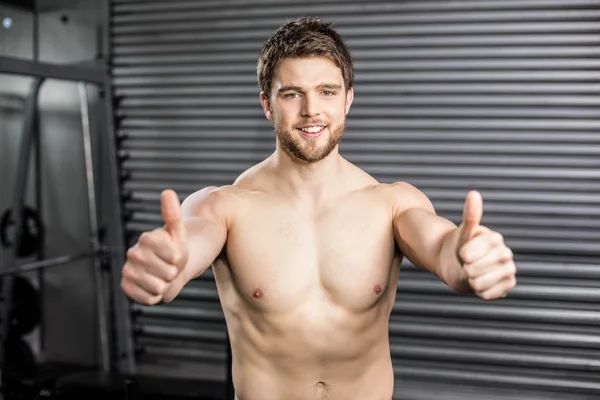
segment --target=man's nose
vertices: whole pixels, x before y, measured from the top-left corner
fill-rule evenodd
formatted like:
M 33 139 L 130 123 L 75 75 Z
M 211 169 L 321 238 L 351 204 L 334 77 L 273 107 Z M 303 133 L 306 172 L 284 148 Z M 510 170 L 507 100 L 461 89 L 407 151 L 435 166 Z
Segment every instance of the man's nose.
M 302 112 L 302 117 L 312 117 L 316 116 L 320 114 L 320 107 L 318 99 L 313 94 L 306 94 L 303 101 Z

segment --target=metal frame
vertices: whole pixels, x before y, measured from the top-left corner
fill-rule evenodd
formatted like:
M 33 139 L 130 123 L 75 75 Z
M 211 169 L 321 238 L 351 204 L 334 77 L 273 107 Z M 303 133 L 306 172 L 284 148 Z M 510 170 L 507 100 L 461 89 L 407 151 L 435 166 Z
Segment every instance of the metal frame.
M 102 173 L 105 205 L 103 209 L 108 220 L 106 236 L 106 244 L 109 254 L 111 278 L 110 287 L 112 294 L 112 303 L 115 313 L 115 331 L 117 335 L 117 356 L 118 372 L 125 376 L 133 376 L 135 372 L 135 365 L 130 314 L 130 304 L 120 287 L 121 269 L 125 259 L 125 239 L 121 207 L 121 199 L 117 167 L 117 157 L 115 145 L 113 102 L 111 80 L 106 67 L 75 65 L 62 65 L 34 62 L 7 57 L 0 57 L 0 73 L 29 76 L 35 78 L 28 100 L 16 182 L 16 189 L 12 203 L 14 217 L 22 215 L 27 175 L 37 112 L 37 102 L 39 90 L 45 79 L 57 79 L 97 85 L 100 89 L 104 100 L 101 106 L 104 117 L 99 119 L 103 124 L 103 134 L 99 135 L 98 145 L 102 146 L 102 153 L 105 157 L 101 164 L 103 169 Z M 12 300 L 12 277 L 20 269 L 24 271 L 61 264 L 59 259 L 39 262 L 35 265 L 17 267 L 16 244 L 12 251 L 7 251 L 0 267 L 0 279 L 3 279 L 2 292 L 0 299 L 0 341 L 4 341 L 8 332 L 7 320 Z M 98 243 L 92 243 L 92 254 L 98 258 L 101 251 Z M 22 231 L 20 224 L 15 224 L 15 238 L 19 237 Z M 0 346 L 0 359 L 4 366 L 3 346 Z M 67 262 L 75 258 L 66 256 L 63 261 Z M 14 218 L 18 221 L 22 218 Z
M 102 85 L 111 80 L 107 74 L 105 69 L 92 64 L 86 65 L 61 65 L 39 62 L 33 62 L 22 59 L 11 57 L 0 57 L 0 73 L 28 76 L 49 79 L 55 79 L 89 83 L 93 84 Z

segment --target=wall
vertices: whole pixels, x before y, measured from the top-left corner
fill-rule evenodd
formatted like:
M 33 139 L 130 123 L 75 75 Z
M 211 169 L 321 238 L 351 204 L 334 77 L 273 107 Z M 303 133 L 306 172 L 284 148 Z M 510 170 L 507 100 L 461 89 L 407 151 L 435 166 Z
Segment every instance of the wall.
M 49 80 L 44 83 L 39 99 L 42 156 L 41 161 L 41 209 L 47 232 L 44 258 L 50 258 L 85 251 L 90 248 L 90 230 L 80 108 L 77 86 L 74 82 Z M 0 55 L 17 57 L 51 63 L 78 63 L 92 62 L 97 58 L 101 41 L 105 2 L 91 1 L 40 1 L 38 20 L 38 54 L 35 54 L 34 29 L 35 19 L 31 13 L 4 5 L 0 7 L 0 17 L 9 16 L 15 21 L 10 29 L 3 29 L 0 38 Z M 97 335 L 93 273 L 91 261 L 88 260 L 46 270 L 42 279 L 44 313 L 43 330 L 30 337 L 40 361 L 59 362 L 92 365 L 98 362 Z M 31 78 L 2 75 L 0 81 L 0 181 L 3 188 L 0 192 L 0 213 L 10 206 L 23 123 L 23 106 L 29 90 Z M 88 87 L 91 121 L 95 126 L 97 91 Z M 27 205 L 36 206 L 34 179 L 31 173 L 27 194 Z M 92 133 L 98 132 L 93 125 Z

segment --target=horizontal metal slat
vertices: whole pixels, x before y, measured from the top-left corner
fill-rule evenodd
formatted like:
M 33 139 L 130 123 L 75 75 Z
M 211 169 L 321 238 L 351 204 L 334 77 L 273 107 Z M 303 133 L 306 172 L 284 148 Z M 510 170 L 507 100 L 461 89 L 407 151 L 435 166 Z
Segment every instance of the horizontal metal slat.
M 466 88 L 464 84 L 436 83 L 426 83 L 412 84 L 391 82 L 387 85 L 379 84 L 356 84 L 355 90 L 362 98 L 367 99 L 371 96 L 405 96 L 409 94 L 474 94 L 483 95 L 508 94 L 512 95 L 521 94 L 536 94 L 543 95 L 566 94 L 576 95 L 580 94 L 587 95 L 592 95 L 600 92 L 600 85 L 591 84 L 561 83 L 563 84 L 529 83 L 516 84 L 512 83 L 471 83 Z M 196 96 L 212 96 L 235 95 L 257 99 L 261 90 L 249 84 L 247 85 L 230 87 L 226 86 L 170 87 L 121 88 L 117 87 L 115 92 L 119 96 L 162 96 L 166 97 L 183 96 L 187 97 Z
M 388 60 L 406 60 L 414 62 L 415 59 L 425 59 L 480 58 L 495 58 L 500 59 L 528 57 L 532 58 L 547 57 L 564 58 L 573 57 L 597 57 L 600 53 L 600 49 L 596 46 L 581 46 L 567 45 L 565 46 L 541 46 L 537 47 L 503 46 L 457 47 L 448 47 L 444 46 L 428 48 L 398 48 L 390 47 L 383 49 L 374 48 L 370 49 L 351 49 L 353 56 L 356 60 L 365 59 L 373 60 L 377 59 Z M 211 52 L 196 54 L 167 54 L 145 55 L 115 55 L 114 60 L 114 65 L 155 65 L 160 64 L 164 65 L 234 63 L 241 63 L 256 64 L 258 55 L 259 45 L 255 51 L 247 52 L 240 51 L 232 53 L 224 52 Z M 235 37 L 230 40 L 237 40 Z
M 560 143 L 562 147 L 577 143 L 590 144 L 600 144 L 600 138 L 596 131 L 585 132 L 577 131 L 544 131 L 520 130 L 516 131 L 504 130 L 461 130 L 442 129 L 438 130 L 400 131 L 373 131 L 364 137 L 350 135 L 342 140 L 341 146 L 350 141 L 365 144 L 378 140 L 399 140 L 403 142 L 444 142 L 455 143 L 462 140 L 466 145 L 475 143 L 488 142 L 499 142 L 494 145 L 500 145 L 505 142 L 513 142 L 522 143 L 531 142 L 541 145 L 553 143 Z M 274 142 L 273 136 L 251 136 L 245 131 L 230 131 L 222 132 L 206 130 L 198 131 L 163 130 L 159 131 L 155 130 L 128 129 L 126 134 L 121 132 L 124 136 L 134 139 L 156 139 L 172 141 L 179 140 L 193 140 L 203 144 L 207 140 L 228 140 L 231 146 L 235 146 L 237 142 L 242 142 L 250 145 L 264 141 Z M 234 141 L 228 139 L 239 139 Z
M 398 315 L 439 316 L 485 320 L 498 320 L 521 321 L 533 323 L 539 322 L 559 324 L 576 324 L 596 326 L 600 326 L 600 312 L 568 309 L 558 309 L 534 307 L 520 307 L 486 304 L 457 304 L 449 301 L 441 303 L 433 301 L 416 303 L 409 300 L 397 300 L 394 306 L 393 312 Z M 574 294 L 576 288 L 566 287 L 567 292 Z M 577 301 L 581 299 L 576 296 L 568 300 Z M 600 293 L 600 289 L 596 289 L 596 293 Z M 567 295 L 562 298 L 567 301 Z M 399 282 L 399 288 L 403 287 Z
M 345 25 L 368 25 L 397 23 L 402 24 L 426 24 L 455 22 L 466 23 L 485 21 L 489 22 L 518 21 L 577 21 L 596 20 L 600 15 L 600 10 L 592 8 L 585 9 L 539 10 L 500 10 L 482 11 L 476 10 L 442 11 L 431 10 L 426 12 L 408 11 L 400 5 L 396 8 L 391 4 L 384 8 L 380 3 L 366 3 L 359 5 L 350 4 L 341 8 L 337 5 L 332 6 L 325 4 L 315 5 L 311 12 L 325 19 L 335 18 L 336 25 L 341 31 Z M 272 27 L 274 19 L 280 21 L 288 15 L 300 15 L 307 12 L 306 5 L 282 2 L 276 7 L 246 7 L 243 12 L 236 8 L 226 7 L 200 11 L 171 8 L 159 13 L 140 12 L 124 14 L 113 14 L 113 24 L 118 25 L 144 24 L 151 23 L 159 24 L 180 23 L 190 21 L 197 21 L 218 29 L 228 29 L 246 27 Z
M 466 385 L 462 382 L 456 383 L 426 378 L 421 379 L 401 375 L 397 375 L 395 389 L 392 400 L 463 400 L 467 398 L 475 398 L 479 400 L 505 400 L 509 399 L 530 400 L 547 400 L 558 397 L 562 400 L 589 400 L 589 395 L 582 393 L 575 393 L 563 391 L 558 394 L 550 388 L 539 388 L 535 389 L 527 388 L 522 386 L 498 384 L 485 385 L 479 382 L 475 384 Z
M 490 70 L 494 71 L 511 70 L 535 70 L 539 71 L 552 70 L 579 70 L 596 69 L 600 67 L 600 60 L 596 59 L 552 58 L 525 58 L 521 59 L 452 59 L 411 61 L 413 60 L 391 61 L 380 60 L 376 61 L 366 60 L 354 60 L 355 71 L 367 72 L 384 71 L 394 71 L 398 72 L 415 70 L 424 71 L 435 71 L 452 70 L 456 71 L 475 70 Z M 167 64 L 163 65 L 150 62 L 145 65 L 131 66 L 133 65 L 116 66 L 112 68 L 112 74 L 117 77 L 132 76 L 162 76 L 174 74 L 256 74 L 254 63 L 228 64 L 212 64 L 202 63 L 185 65 Z
M 582 169 L 572 168 L 568 170 L 543 168 L 526 168 L 505 166 L 491 167 L 484 167 L 475 169 L 466 167 L 448 166 L 444 168 L 437 166 L 419 166 L 418 169 L 401 165 L 393 166 L 376 165 L 363 163 L 361 167 L 378 178 L 385 175 L 393 176 L 395 180 L 405 180 L 407 176 L 413 179 L 419 176 L 446 176 L 476 179 L 510 178 L 529 179 L 563 179 L 584 180 L 600 178 L 600 172 L 592 169 Z M 240 174 L 251 166 L 249 162 L 241 163 L 212 163 L 208 162 L 180 163 L 163 162 L 159 161 L 152 163 L 142 161 L 128 160 L 123 163 L 123 168 L 151 171 L 175 171 L 188 172 L 197 171 L 209 173 L 233 173 Z
M 541 300 L 592 302 L 597 302 L 600 298 L 600 288 L 589 287 L 569 286 L 566 283 L 562 285 L 558 283 L 554 286 L 542 286 L 534 284 L 529 284 L 521 283 L 519 277 L 519 272 L 517 272 L 517 285 L 511 291 L 509 295 L 511 298 Z M 398 282 L 398 291 L 405 293 L 416 293 L 420 294 L 424 293 L 437 295 L 442 294 L 449 294 L 453 292 L 441 281 L 437 281 L 400 279 Z M 478 298 L 474 297 L 475 301 L 480 302 Z M 519 268 L 517 263 L 517 270 Z
M 362 26 L 358 24 L 337 24 L 338 31 L 347 41 L 354 37 L 381 37 L 415 35 L 425 35 L 471 34 L 475 35 L 496 34 L 521 34 L 595 32 L 595 22 L 568 21 L 520 22 L 464 22 L 425 24 L 398 23 L 395 19 L 385 24 L 379 24 Z M 259 26 L 245 20 L 235 23 L 228 19 L 217 29 L 201 22 L 155 23 L 146 23 L 123 25 L 113 24 L 111 31 L 112 36 L 119 36 L 147 34 L 158 34 L 188 32 L 206 32 L 206 38 L 212 38 L 216 41 L 256 40 L 258 50 L 262 43 L 280 23 L 285 22 L 286 16 L 276 20 L 267 20 Z
M 421 106 L 430 107 L 444 105 L 450 105 L 455 107 L 474 106 L 499 106 L 568 107 L 576 106 L 580 108 L 591 106 L 596 107 L 600 105 L 600 96 L 580 95 L 555 95 L 551 96 L 539 95 L 524 95 L 520 96 L 502 95 L 412 95 L 412 96 L 400 94 L 396 96 L 358 97 L 354 99 L 351 116 L 357 108 L 363 108 L 375 106 L 396 106 L 400 107 L 415 106 Z M 173 109 L 185 112 L 200 111 L 206 108 L 215 107 L 234 107 L 238 108 L 249 107 L 255 108 L 259 106 L 258 98 L 249 96 L 241 98 L 221 97 L 202 97 L 188 98 L 163 96 L 158 98 L 128 97 L 120 101 L 118 112 L 130 116 L 132 111 L 141 112 L 149 112 L 150 108 L 154 112 L 165 112 Z
M 482 323 L 472 325 L 463 320 L 456 320 L 457 325 L 443 324 L 439 319 L 429 318 L 426 324 L 424 318 L 413 320 L 421 322 L 414 322 L 405 317 L 398 321 L 390 321 L 390 336 L 443 340 L 462 340 L 466 342 L 472 341 L 477 342 L 518 343 L 523 345 L 530 344 L 538 346 L 550 346 L 582 348 L 591 348 L 596 349 L 600 348 L 600 338 L 590 330 L 589 333 L 568 333 L 557 331 L 545 330 L 536 324 L 536 329 L 530 329 L 534 326 L 529 324 L 528 329 L 523 328 L 528 325 L 520 322 L 519 329 L 507 322 L 502 322 L 502 327 L 497 324 L 488 327 Z
M 196 361 L 213 362 L 227 362 L 227 355 L 225 349 L 218 351 L 210 351 L 197 349 L 157 346 L 144 346 L 142 357 L 146 359 L 149 357 L 158 357 L 162 359 L 192 360 Z
M 587 243 L 581 247 L 593 249 L 600 253 L 597 248 L 595 249 L 593 243 L 600 241 L 600 233 L 596 230 L 580 228 L 576 230 L 570 230 L 568 233 L 564 232 L 558 232 L 542 227 L 535 229 L 532 227 L 528 229 L 521 227 L 504 227 L 502 233 L 507 237 L 517 238 L 520 237 L 534 237 L 541 240 L 556 240 L 558 241 L 563 240 L 566 242 L 572 242 L 571 246 L 580 244 L 579 241 L 586 241 Z M 573 207 L 580 206 L 577 204 L 572 204 Z M 600 208 L 598 208 L 598 214 L 600 214 Z
M 355 80 L 364 84 L 369 83 L 394 82 L 463 82 L 467 84 L 471 82 L 494 82 L 498 81 L 513 82 L 525 81 L 530 82 L 571 82 L 583 82 L 587 81 L 594 82 L 600 81 L 600 72 L 592 71 L 546 71 L 542 72 L 536 71 L 531 72 L 515 70 L 506 72 L 502 71 L 470 71 L 410 72 L 406 71 L 390 73 L 385 72 L 369 73 L 357 72 Z M 234 85 L 255 82 L 256 74 L 240 75 L 229 74 L 220 76 L 216 75 L 206 76 L 194 74 L 156 77 L 118 77 L 114 78 L 114 84 L 121 87 L 134 86 L 151 86 L 156 87 L 173 85 L 228 84 Z
M 588 33 L 569 33 L 557 34 L 549 33 L 542 35 L 537 34 L 529 35 L 494 35 L 472 36 L 468 35 L 438 36 L 382 37 L 371 38 L 351 37 L 344 41 L 351 49 L 370 47 L 387 47 L 391 46 L 404 47 L 442 46 L 485 45 L 549 45 L 572 44 L 595 44 L 600 39 L 600 35 Z M 167 44 L 175 45 L 179 49 L 181 45 L 195 44 L 194 48 L 204 51 L 213 50 L 222 51 L 222 45 L 210 41 L 205 32 L 190 32 L 188 33 L 168 33 L 157 36 L 144 35 L 118 36 L 112 39 L 114 54 L 125 55 L 152 53 L 156 53 L 158 48 L 163 48 Z M 256 40 L 252 39 L 228 43 L 227 49 L 231 51 L 236 50 L 243 50 L 248 51 L 256 49 Z M 169 49 L 170 54 L 175 50 Z
M 475 118 L 469 119 L 433 118 L 424 120 L 420 119 L 405 119 L 379 118 L 374 120 L 362 119 L 349 119 L 347 126 L 351 129 L 370 131 L 377 129 L 411 129 L 415 128 L 430 129 L 442 128 L 491 129 L 533 129 L 556 130 L 600 130 L 600 119 L 583 119 L 571 120 L 546 118 L 542 120 L 534 119 L 520 119 L 516 120 L 496 118 Z M 203 129 L 216 127 L 221 128 L 236 128 L 244 131 L 250 127 L 255 128 L 261 123 L 268 127 L 266 119 L 258 117 L 256 118 L 222 119 L 179 119 L 175 120 L 163 119 L 126 119 L 120 124 L 123 129 L 133 128 L 154 129 L 171 129 L 178 128 L 187 129 L 191 128 L 198 129 Z
M 166 326 L 154 324 L 143 324 L 137 323 L 136 326 L 137 335 L 158 338 L 186 340 L 200 342 L 216 342 L 218 343 L 227 341 L 227 335 L 225 329 L 221 331 L 212 331 L 176 326 Z
M 378 2 L 376 10 L 383 12 L 394 10 L 406 12 L 411 11 L 433 11 L 448 10 L 455 11 L 488 10 L 501 10 L 505 9 L 516 10 L 525 10 L 529 9 L 550 8 L 564 9 L 566 6 L 564 0 L 504 0 L 500 2 L 482 2 L 478 0 L 471 0 L 446 2 L 422 0 L 417 2 L 404 2 L 400 3 L 393 1 Z M 112 0 L 114 13 L 145 12 L 161 12 L 174 9 L 191 10 L 203 10 L 217 8 L 222 8 L 223 0 L 204 0 L 200 3 L 196 0 L 179 1 L 177 0 L 167 3 L 160 0 Z M 307 6 L 329 4 L 337 4 L 360 6 L 359 11 L 364 9 L 365 3 L 361 0 L 304 0 L 303 4 Z M 598 0 L 569 0 L 568 9 L 594 7 L 599 5 Z M 267 7 L 280 6 L 286 3 L 281 0 L 255 0 L 251 3 L 256 7 Z M 247 0 L 227 0 L 227 6 L 248 6 Z
M 481 154 L 505 154 L 556 155 L 567 158 L 576 155 L 600 155 L 600 144 L 589 143 L 585 144 L 569 144 L 512 143 L 508 140 L 504 143 L 483 143 L 471 142 L 459 143 L 451 141 L 438 141 L 434 148 L 428 139 L 421 142 L 407 142 L 398 137 L 399 141 L 371 142 L 364 143 L 349 141 L 340 144 L 340 150 L 343 154 L 356 153 L 368 154 L 373 151 L 378 156 L 388 153 L 403 155 L 418 152 L 429 156 L 439 151 L 444 153 L 459 154 L 465 154 L 476 157 Z M 270 152 L 274 150 L 274 138 L 265 138 L 261 140 L 238 142 L 225 141 L 189 140 L 173 141 L 172 139 L 155 141 L 128 139 L 123 140 L 121 148 L 124 154 L 136 157 L 144 157 L 144 154 L 152 156 L 160 154 L 164 156 L 170 156 L 171 152 L 182 153 L 183 157 L 190 152 L 203 156 L 203 151 L 215 151 L 219 150 L 235 154 L 251 151 L 260 152 Z
M 525 350 L 518 352 L 499 351 L 480 349 L 458 348 L 436 345 L 420 346 L 396 344 L 391 344 L 391 357 L 400 359 L 406 362 L 410 360 L 424 360 L 491 365 L 498 365 L 565 370 L 600 371 L 600 361 L 591 357 L 574 356 L 538 354 Z
M 448 166 L 442 172 L 439 166 L 421 166 L 417 169 L 409 166 L 398 165 L 394 166 L 375 165 L 364 163 L 360 166 L 375 176 L 387 174 L 394 176 L 398 180 L 403 180 L 405 176 L 416 177 L 420 175 L 433 176 L 445 176 L 479 178 L 510 178 L 517 177 L 523 179 L 527 178 L 534 179 L 600 179 L 600 172 L 592 169 L 570 168 L 569 170 L 544 168 L 526 168 L 506 166 L 473 168 Z M 180 163 L 157 161 L 155 163 L 133 160 L 123 162 L 123 168 L 156 171 L 180 171 L 185 172 L 197 171 L 209 173 L 218 172 L 230 172 L 240 174 L 247 168 L 251 166 L 249 162 L 231 163 L 194 162 Z
M 195 287 L 189 284 L 182 289 L 177 298 L 182 300 L 199 301 L 205 302 L 208 301 L 219 301 L 218 294 L 216 287 L 212 288 L 204 287 Z
M 166 319 L 179 319 L 184 320 L 220 322 L 224 320 L 223 314 L 221 311 L 204 309 L 199 307 L 178 307 L 175 305 L 170 305 L 166 307 L 146 307 L 138 305 L 134 305 L 132 309 L 136 314 L 151 318 Z M 170 324 L 167 321 L 166 324 Z
M 498 203 L 486 202 L 486 213 L 504 213 L 516 215 L 524 214 L 535 215 L 541 215 L 545 218 L 558 214 L 586 217 L 590 218 L 599 215 L 599 210 L 596 205 L 588 206 L 583 204 L 578 207 L 568 207 L 563 204 L 537 204 L 527 203 L 523 204 L 509 203 Z M 464 201 L 439 201 L 432 199 L 437 205 L 437 209 L 439 213 L 454 212 L 462 209 L 464 205 Z
M 397 363 L 394 367 L 395 376 L 400 379 L 413 377 L 429 381 L 433 380 L 437 382 L 451 381 L 455 383 L 462 382 L 484 384 L 494 387 L 498 386 L 519 387 L 544 389 L 563 390 L 569 393 L 592 393 L 596 394 L 600 393 L 600 384 L 591 380 L 578 380 L 571 377 L 554 377 L 528 376 L 523 374 L 490 372 L 483 372 L 475 369 L 466 371 L 464 368 L 458 368 L 456 364 L 452 366 L 441 366 L 440 363 L 421 366 L 414 362 L 409 365 L 402 363 Z
M 532 153 L 528 155 L 516 154 L 509 152 L 497 154 L 483 150 L 473 153 L 464 152 L 452 153 L 448 152 L 444 145 L 436 148 L 432 147 L 429 151 L 418 154 L 411 153 L 407 150 L 395 152 L 377 152 L 357 151 L 351 155 L 354 162 L 371 163 L 382 163 L 386 165 L 414 165 L 416 169 L 421 165 L 442 165 L 449 164 L 455 166 L 467 165 L 492 166 L 504 165 L 529 167 L 534 166 L 562 167 L 566 165 L 570 168 L 593 168 L 600 167 L 600 159 L 595 156 L 600 154 L 599 150 L 587 156 L 583 154 L 561 155 L 550 155 Z M 258 158 L 266 158 L 271 154 L 268 149 L 263 150 L 255 149 L 250 153 L 241 151 L 214 150 L 210 151 L 194 150 L 190 151 L 164 150 L 141 150 L 134 149 L 120 151 L 120 156 L 137 161 L 151 160 L 156 161 L 193 162 L 200 159 L 204 162 L 241 161 L 254 161 Z M 558 198 L 566 194 L 555 193 Z M 598 201 L 598 197 L 594 197 L 594 201 Z M 346 154 L 351 154 L 348 150 Z
M 519 107 L 507 106 L 498 108 L 473 106 L 461 107 L 457 105 L 418 107 L 407 106 L 397 107 L 389 107 L 381 105 L 363 105 L 355 104 L 350 119 L 360 118 L 397 117 L 418 117 L 422 118 L 437 117 L 449 118 L 453 117 L 474 118 L 490 117 L 495 118 L 536 118 L 540 119 L 551 118 L 579 119 L 584 118 L 597 118 L 598 114 L 596 109 L 557 107 Z M 205 107 L 192 109 L 169 109 L 119 110 L 117 115 L 127 118 L 154 118 L 159 119 L 176 118 L 180 119 L 187 118 L 222 118 L 231 116 L 231 109 Z M 259 117 L 264 116 L 264 111 L 255 105 L 250 107 L 236 107 L 235 115 L 240 118 Z

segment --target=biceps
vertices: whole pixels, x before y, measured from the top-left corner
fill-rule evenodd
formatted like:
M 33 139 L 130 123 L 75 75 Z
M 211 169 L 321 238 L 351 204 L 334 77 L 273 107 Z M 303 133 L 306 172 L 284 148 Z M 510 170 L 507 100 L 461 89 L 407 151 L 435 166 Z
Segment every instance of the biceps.
M 454 224 L 446 219 L 438 216 L 431 211 L 421 208 L 413 208 L 403 212 L 394 219 L 394 232 L 397 245 L 405 256 L 414 264 L 419 267 L 435 273 L 435 270 L 438 258 L 444 238 L 449 232 L 456 228 Z
M 225 225 L 209 219 L 199 218 L 187 220 L 186 225 L 188 232 L 188 264 L 191 277 L 196 277 L 205 271 L 214 261 L 222 250 L 225 244 L 227 235 L 227 229 Z

